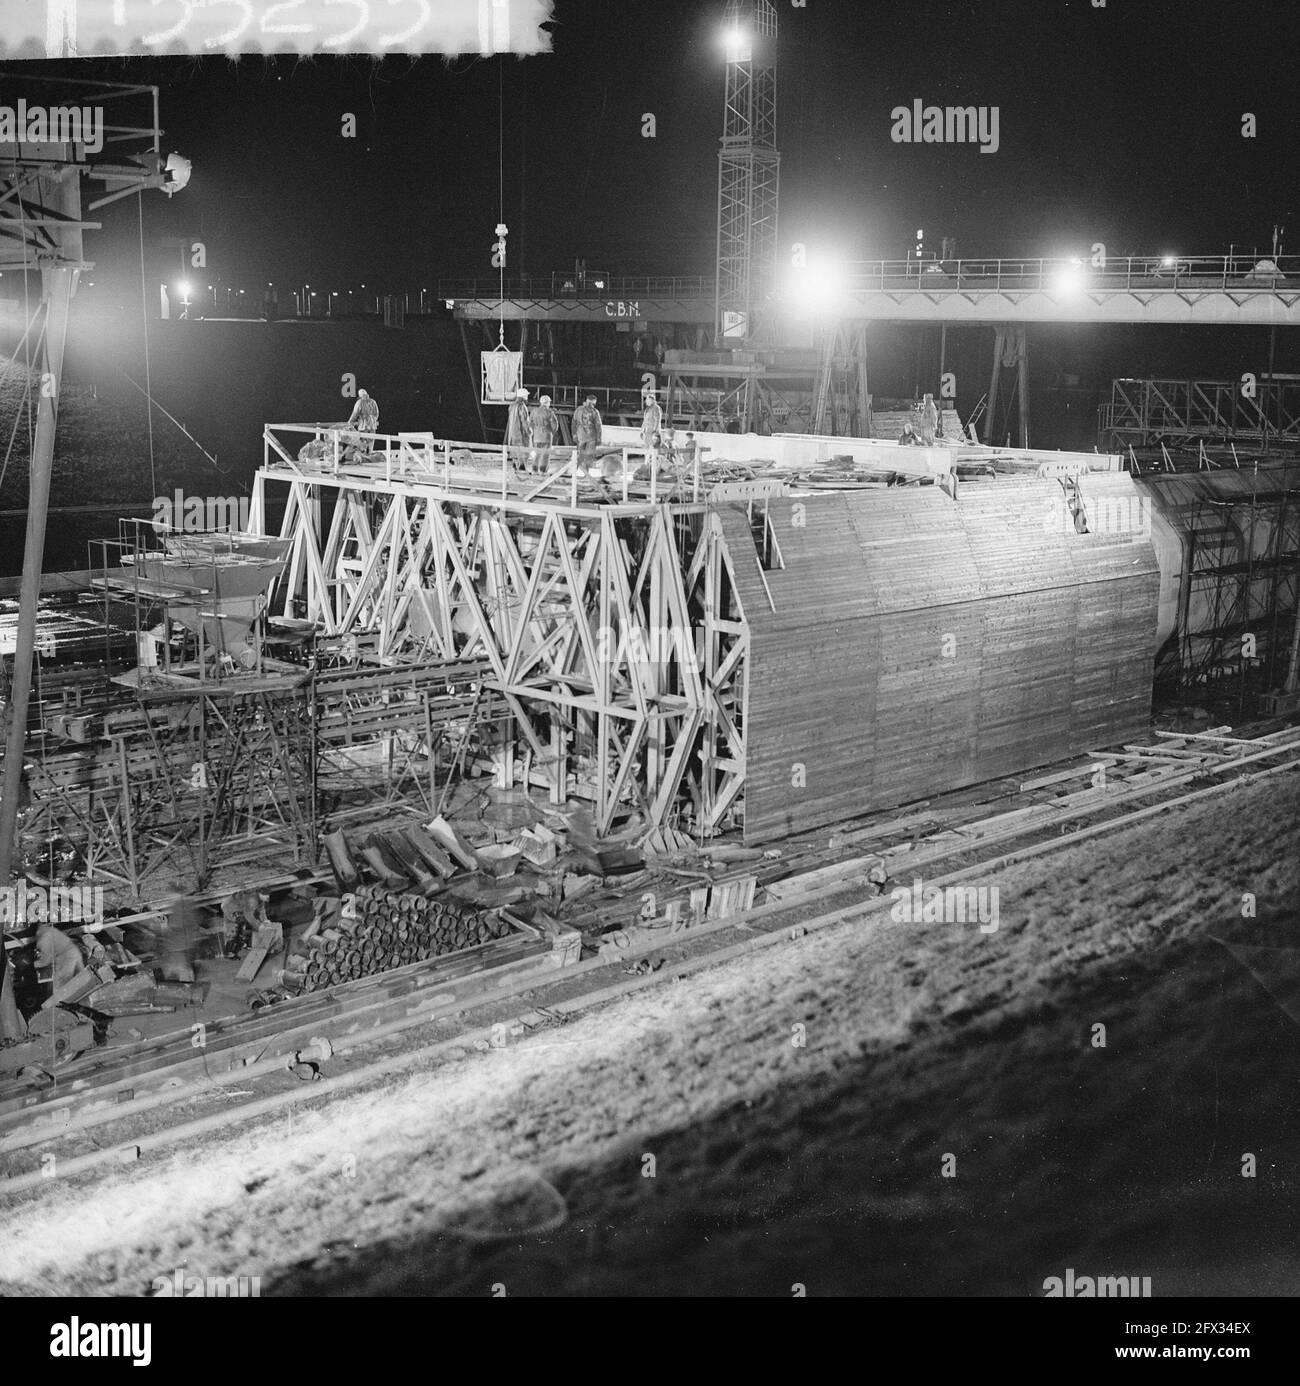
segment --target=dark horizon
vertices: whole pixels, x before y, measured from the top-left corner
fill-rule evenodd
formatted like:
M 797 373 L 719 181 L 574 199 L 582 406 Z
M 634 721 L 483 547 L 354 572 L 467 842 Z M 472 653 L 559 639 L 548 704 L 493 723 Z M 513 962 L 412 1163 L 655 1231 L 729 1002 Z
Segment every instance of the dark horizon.
M 501 213 L 511 230 L 509 273 L 548 274 L 582 257 L 616 275 L 712 273 L 724 72 L 720 4 L 663 0 L 652 9 L 602 0 L 555 0 L 552 54 L 522 59 L 217 58 L 30 63 L 24 72 L 159 84 L 165 144 L 193 161 L 191 184 L 173 199 L 145 198 L 145 257 L 163 256 L 160 238 L 191 233 L 207 245 L 209 272 L 232 284 L 321 282 L 325 289 L 419 290 L 444 277 L 489 276 L 493 229 Z M 1081 253 L 1100 240 L 1111 254 L 1225 254 L 1231 246 L 1269 251 L 1273 227 L 1291 221 L 1298 104 L 1286 62 L 1297 27 L 1291 8 L 1258 0 L 1195 14 L 1169 0 L 1133 5 L 1007 0 L 993 8 L 925 2 L 882 16 L 851 0 L 812 0 L 803 8 L 778 3 L 777 146 L 782 154 L 779 255 L 797 241 L 842 259 L 905 257 L 920 226 L 930 247 L 951 236 L 964 256 L 1050 256 Z M 914 103 L 998 107 L 999 147 L 893 143 L 891 110 Z M 104 230 L 89 233 L 86 252 L 106 280 L 139 281 L 139 239 L 134 198 L 103 210 Z M 1257 117 L 1257 137 L 1241 138 L 1243 113 Z M 340 137 L 346 112 L 357 116 L 357 138 Z M 656 116 L 656 138 L 640 135 L 645 113 Z

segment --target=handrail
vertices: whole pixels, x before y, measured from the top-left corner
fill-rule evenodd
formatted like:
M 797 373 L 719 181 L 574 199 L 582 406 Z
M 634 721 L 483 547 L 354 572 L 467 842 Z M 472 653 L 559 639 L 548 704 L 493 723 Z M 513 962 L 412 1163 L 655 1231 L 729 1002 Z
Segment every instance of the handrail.
M 1183 256 L 1109 257 L 1097 264 L 1079 259 L 1043 258 L 928 260 L 885 260 L 852 262 L 845 266 L 843 289 L 849 294 L 883 290 L 928 292 L 1039 291 L 1055 294 L 1140 289 L 1144 293 L 1217 288 L 1249 293 L 1277 293 L 1281 287 L 1300 288 L 1300 256 L 1233 256 Z
M 553 501 L 563 499 L 567 481 L 568 507 L 578 509 L 578 448 L 572 444 L 556 444 L 550 449 L 552 466 L 544 477 L 519 472 L 509 459 L 528 455 L 529 448 L 443 439 L 426 430 L 392 435 L 365 435 L 371 456 L 361 465 L 381 469 L 385 484 L 400 482 L 433 483 L 445 492 L 465 495 L 467 482 L 484 498 L 490 488 L 498 503 L 525 504 L 539 500 Z M 274 472 L 287 468 L 295 478 L 310 481 L 318 476 L 355 475 L 359 472 L 323 459 L 319 470 L 304 470 L 274 437 L 275 433 L 300 434 L 314 440 L 341 433 L 339 426 L 314 423 L 264 424 L 264 436 L 280 456 L 265 463 L 262 471 Z M 644 504 L 627 490 L 635 469 L 651 455 L 645 447 L 630 443 L 619 446 L 623 503 Z M 688 435 L 687 445 L 694 459 L 692 497 L 696 504 L 701 499 L 702 444 Z M 662 499 L 684 501 L 675 488 L 663 496 L 658 465 L 649 470 L 649 498 L 651 505 Z M 466 451 L 477 465 L 473 470 L 459 467 L 453 460 L 453 452 Z M 522 491 L 514 492 L 510 487 L 522 484 Z
M 515 297 L 552 299 L 565 298 L 603 300 L 640 297 L 678 299 L 683 298 L 714 297 L 717 280 L 708 276 L 601 276 L 588 273 L 584 282 L 569 274 L 559 273 L 544 277 L 529 277 L 501 280 L 481 278 L 451 279 L 438 281 L 437 295 L 439 299 L 478 298 L 494 299 Z

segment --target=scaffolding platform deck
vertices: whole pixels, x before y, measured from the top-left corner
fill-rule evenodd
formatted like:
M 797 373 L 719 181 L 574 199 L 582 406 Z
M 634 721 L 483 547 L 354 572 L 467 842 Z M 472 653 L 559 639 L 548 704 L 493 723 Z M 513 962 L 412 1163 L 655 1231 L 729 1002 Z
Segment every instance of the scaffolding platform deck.
M 130 597 L 138 596 L 149 597 L 165 601 L 189 599 L 198 596 L 209 595 L 209 589 L 196 587 L 184 588 L 147 578 L 124 575 L 120 577 L 115 575 L 91 577 L 89 585 L 96 590 L 115 593 Z
M 312 670 L 300 666 L 272 664 L 270 660 L 263 660 L 263 671 L 228 675 L 218 679 L 196 665 L 173 666 L 170 670 L 139 668 L 112 677 L 113 684 L 134 691 L 139 698 L 163 700 L 199 694 L 209 697 L 233 697 L 260 693 L 272 694 L 297 690 L 312 679 Z

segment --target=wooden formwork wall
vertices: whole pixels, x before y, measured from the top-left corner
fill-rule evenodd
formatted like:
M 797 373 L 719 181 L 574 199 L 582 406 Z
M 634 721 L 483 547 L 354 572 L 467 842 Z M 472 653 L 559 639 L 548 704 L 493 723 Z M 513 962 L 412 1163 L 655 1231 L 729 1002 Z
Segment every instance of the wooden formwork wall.
M 955 501 L 937 487 L 789 498 L 771 502 L 766 521 L 778 561 L 761 572 L 751 517 L 739 505 L 718 512 L 748 631 L 745 730 L 747 749 L 744 812 L 746 841 L 760 842 L 1045 763 L 1139 732 L 1149 715 L 1158 583 L 1155 555 L 1143 532 L 1075 533 L 1056 481 L 1003 480 L 962 485 Z M 1112 483 L 1131 490 L 1127 476 Z

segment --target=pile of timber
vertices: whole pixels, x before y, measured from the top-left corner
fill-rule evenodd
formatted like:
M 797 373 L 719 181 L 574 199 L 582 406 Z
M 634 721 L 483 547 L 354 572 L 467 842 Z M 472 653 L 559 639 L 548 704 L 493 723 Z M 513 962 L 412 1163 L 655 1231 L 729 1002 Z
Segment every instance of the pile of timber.
M 474 912 L 444 897 L 435 898 L 407 891 L 391 891 L 377 885 L 364 884 L 356 889 L 353 916 L 340 916 L 327 927 L 302 940 L 281 973 L 279 981 L 290 994 L 302 994 L 470 948 L 510 934 L 510 926 L 498 916 Z

